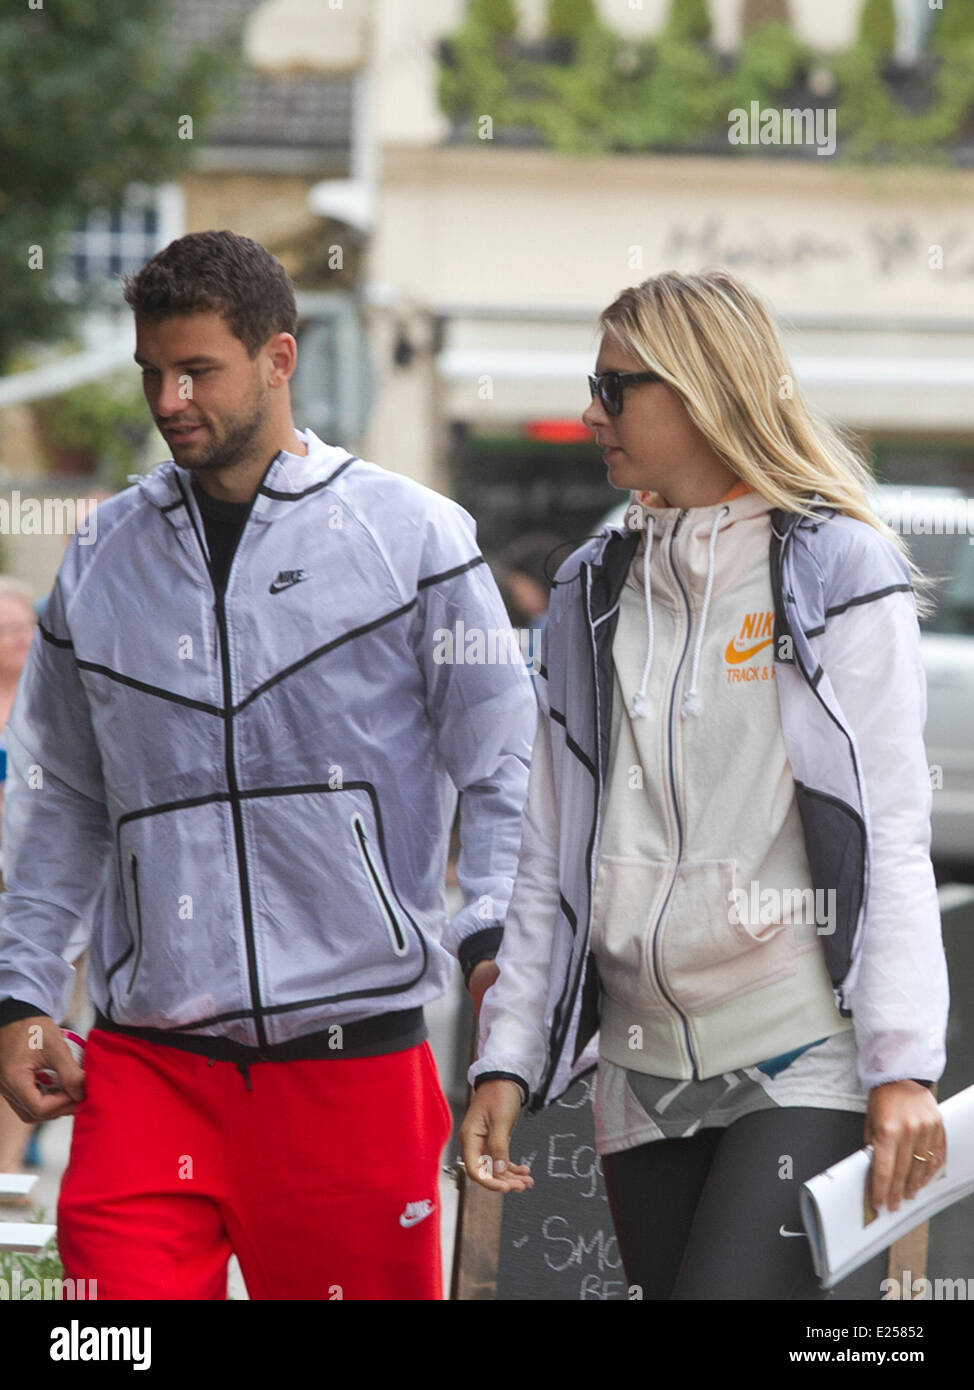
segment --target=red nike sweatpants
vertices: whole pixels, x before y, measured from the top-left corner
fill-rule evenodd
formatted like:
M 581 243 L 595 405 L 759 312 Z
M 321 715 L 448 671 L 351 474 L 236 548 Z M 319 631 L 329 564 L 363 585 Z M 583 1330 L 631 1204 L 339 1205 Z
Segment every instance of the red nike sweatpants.
M 67 1278 L 97 1279 L 98 1299 L 225 1299 L 228 1258 L 235 1252 L 251 1299 L 437 1299 L 441 1297 L 438 1179 L 441 1154 L 452 1123 L 428 1043 L 381 1057 L 250 1063 L 250 1091 L 237 1065 L 96 1029 L 89 1034 L 85 1058 L 86 1097 L 75 1113 L 70 1161 L 62 1182 L 58 1211 L 58 1243 Z

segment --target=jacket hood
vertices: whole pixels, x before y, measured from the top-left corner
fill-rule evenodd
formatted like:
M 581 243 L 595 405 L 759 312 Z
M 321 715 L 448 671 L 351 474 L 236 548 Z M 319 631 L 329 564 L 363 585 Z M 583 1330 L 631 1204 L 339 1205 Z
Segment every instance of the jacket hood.
M 697 683 L 710 605 L 716 580 L 722 588 L 729 586 L 750 561 L 758 537 L 766 544 L 767 517 L 774 505 L 740 480 L 716 504 L 686 509 L 665 505 L 658 492 L 634 493 L 627 514 L 627 527 L 643 531 L 632 565 L 630 582 L 643 592 L 647 627 L 646 654 L 639 688 L 628 709 L 632 719 L 647 717 L 645 695 L 653 658 L 653 577 L 667 581 L 669 577 L 659 557 L 661 547 L 669 537 L 675 541 L 679 525 L 680 584 L 685 584 L 692 604 L 700 609 L 694 639 L 689 685 L 680 709 L 683 717 L 701 714 Z

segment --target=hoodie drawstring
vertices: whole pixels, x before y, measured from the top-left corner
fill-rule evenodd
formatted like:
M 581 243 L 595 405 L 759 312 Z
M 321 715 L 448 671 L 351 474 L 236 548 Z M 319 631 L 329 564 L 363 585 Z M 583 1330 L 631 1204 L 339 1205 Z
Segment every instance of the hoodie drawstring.
M 709 538 L 707 576 L 703 603 L 695 640 L 689 684 L 681 705 L 681 716 L 699 715 L 701 707 L 696 688 L 706 623 L 712 591 L 716 538 L 721 518 L 731 510 L 725 505 L 714 518 Z M 648 513 L 646 520 L 646 541 L 643 559 L 643 569 L 647 626 L 647 651 L 639 687 L 630 704 L 628 712 L 630 719 L 645 718 L 648 712 L 645 701 L 645 696 L 653 655 L 653 627 L 650 564 L 654 517 Z
M 647 513 L 643 570 L 647 624 L 647 651 L 639 687 L 631 702 L 628 712 L 630 719 L 643 718 L 648 714 L 644 699 L 652 660 L 653 648 L 653 624 L 650 582 L 650 565 L 654 518 L 651 513 Z
M 712 591 L 715 547 L 717 531 L 722 517 L 730 511 L 725 505 L 714 519 L 709 540 L 707 577 L 703 604 L 695 642 L 690 682 L 681 706 L 681 716 L 698 715 L 702 709 L 696 691 L 697 679 L 705 627 Z

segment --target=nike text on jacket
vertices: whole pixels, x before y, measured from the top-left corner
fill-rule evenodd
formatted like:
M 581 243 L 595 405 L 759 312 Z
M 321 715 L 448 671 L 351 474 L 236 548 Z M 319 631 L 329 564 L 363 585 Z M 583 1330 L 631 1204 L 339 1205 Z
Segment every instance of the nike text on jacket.
M 819 505 L 815 520 L 776 510 L 771 515 L 770 568 L 775 607 L 775 664 L 783 737 L 795 783 L 812 880 L 817 891 L 834 891 L 834 929 L 822 940 L 836 1003 L 855 1028 L 861 1081 L 865 1088 L 904 1078 L 937 1079 L 943 1070 L 948 991 L 935 882 L 929 857 L 931 792 L 923 740 L 926 694 L 909 570 L 896 548 L 872 527 Z M 500 978 L 486 995 L 480 1021 L 480 1057 L 469 1077 L 515 1076 L 530 1093 L 533 1110 L 555 1099 L 596 1062 L 601 988 L 591 944 L 592 900 L 600 837 L 600 812 L 607 765 L 613 678 L 612 647 L 621 589 L 637 546 L 638 534 L 611 528 L 570 556 L 558 573 L 545 634 L 543 667 L 537 687 L 542 710 L 534 748 L 517 877 L 498 959 Z
M 27 1000 L 59 1020 L 69 1005 L 72 972 L 61 954 L 83 920 L 91 925 L 90 989 L 99 1012 L 114 1025 L 180 1031 L 273 1054 L 276 1049 L 339 1024 L 419 1007 L 445 990 L 453 954 L 465 958 L 497 943 L 512 886 L 536 706 L 529 675 L 508 643 L 506 663 L 438 663 L 436 632 L 456 625 L 504 631 L 509 623 L 467 514 L 449 499 L 305 434 L 308 456 L 281 453 L 271 462 L 245 523 L 223 593 L 213 591 L 203 529 L 188 474 L 170 461 L 99 508 L 96 543 L 70 545 L 20 683 L 9 731 L 10 757 L 3 830 L 6 883 L 0 938 L 0 998 Z M 443 888 L 448 835 L 460 789 L 463 909 L 448 923 Z

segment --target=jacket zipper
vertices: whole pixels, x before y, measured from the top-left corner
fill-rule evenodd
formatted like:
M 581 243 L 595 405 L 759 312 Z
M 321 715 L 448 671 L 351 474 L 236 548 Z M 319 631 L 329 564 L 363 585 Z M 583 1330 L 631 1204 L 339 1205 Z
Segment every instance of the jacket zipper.
M 185 505 L 191 520 L 215 597 L 214 606 L 219 634 L 223 693 L 224 757 L 238 869 L 250 992 L 259 1047 L 262 1052 L 267 1049 L 268 1041 L 264 1022 L 257 963 L 250 889 L 239 788 L 235 767 L 232 690 L 225 598 L 235 561 L 244 537 L 249 513 L 240 532 L 223 585 L 218 587 L 214 581 L 205 546 L 183 487 L 179 484 Z
M 129 984 L 126 990 L 126 997 L 131 995 L 140 965 L 143 946 L 143 927 L 141 913 L 138 873 L 138 862 L 137 857 L 133 852 L 130 856 L 130 874 L 132 879 L 137 931 L 136 950 L 134 963 Z
M 352 823 L 362 860 L 389 930 L 394 952 L 401 957 L 407 950 L 407 943 L 391 900 L 391 896 L 381 878 L 370 852 L 368 839 L 362 817 L 356 813 L 352 818 Z
M 659 951 L 662 921 L 677 879 L 684 843 L 683 827 L 679 803 L 675 762 L 675 716 L 677 688 L 689 645 L 691 621 L 691 608 L 686 590 L 677 568 L 675 557 L 675 540 L 686 513 L 684 509 L 677 518 L 669 541 L 669 557 L 672 571 L 678 585 L 686 607 L 687 625 L 683 647 L 671 686 L 668 719 L 668 740 L 667 761 L 672 802 L 677 830 L 677 855 L 672 877 L 653 930 L 651 954 L 655 979 L 663 996 L 679 1016 L 683 1027 L 685 1041 L 692 1068 L 693 1079 L 699 1079 L 699 1067 L 692 1043 L 688 1019 L 666 988 L 663 982 Z

